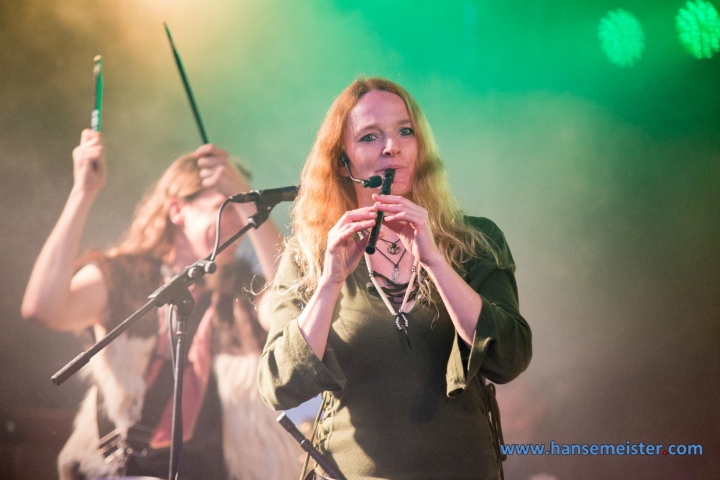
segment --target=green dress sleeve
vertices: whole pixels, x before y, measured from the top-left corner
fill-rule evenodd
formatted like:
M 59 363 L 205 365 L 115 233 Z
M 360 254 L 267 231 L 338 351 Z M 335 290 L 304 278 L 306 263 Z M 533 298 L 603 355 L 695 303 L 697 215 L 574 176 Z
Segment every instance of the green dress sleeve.
M 327 345 L 322 361 L 316 356 L 299 330 L 297 319 L 305 305 L 292 286 L 300 274 L 287 248 L 280 262 L 272 291 L 273 300 L 272 325 L 260 361 L 258 373 L 258 383 L 261 395 L 266 404 L 275 410 L 293 408 L 325 391 L 341 392 L 345 385 L 346 378 L 331 347 Z
M 491 221 L 484 218 L 467 217 L 466 221 L 475 228 L 483 232 L 497 251 L 497 260 L 486 254 L 481 256 L 466 266 L 465 280 L 482 298 L 482 306 L 471 346 L 466 345 L 456 334 L 447 367 L 447 396 L 452 397 L 461 395 L 473 379 L 481 375 L 496 383 L 508 383 L 526 369 L 532 356 L 531 333 L 530 328 L 519 312 L 517 287 L 514 274 L 515 266 L 508 246 L 502 231 Z

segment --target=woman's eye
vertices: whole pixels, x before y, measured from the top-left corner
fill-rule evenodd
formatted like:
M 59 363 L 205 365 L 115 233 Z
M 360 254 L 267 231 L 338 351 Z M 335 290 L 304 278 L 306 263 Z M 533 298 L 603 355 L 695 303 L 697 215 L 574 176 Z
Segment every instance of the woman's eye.
M 410 136 L 414 135 L 414 130 L 411 128 L 407 127 L 400 129 L 400 135 L 405 136 Z
M 369 142 L 377 138 L 378 137 L 374 134 L 368 134 L 360 138 L 360 141 L 363 142 Z

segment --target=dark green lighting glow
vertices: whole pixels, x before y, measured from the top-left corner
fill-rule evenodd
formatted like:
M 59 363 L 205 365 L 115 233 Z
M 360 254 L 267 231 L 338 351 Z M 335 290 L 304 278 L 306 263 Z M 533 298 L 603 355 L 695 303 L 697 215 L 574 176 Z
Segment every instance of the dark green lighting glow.
M 717 12 L 713 5 L 702 0 L 696 0 L 695 3 L 688 1 L 685 8 L 680 9 L 676 17 L 676 25 L 679 35 L 680 41 L 690 53 L 698 59 L 707 58 L 712 58 L 713 52 L 717 52 L 720 48 L 720 20 Z
M 606 17 L 602 18 L 598 27 L 598 34 L 601 48 L 611 63 L 622 68 L 631 67 L 640 59 L 645 47 L 645 36 L 641 24 L 631 13 L 621 9 L 608 12 Z

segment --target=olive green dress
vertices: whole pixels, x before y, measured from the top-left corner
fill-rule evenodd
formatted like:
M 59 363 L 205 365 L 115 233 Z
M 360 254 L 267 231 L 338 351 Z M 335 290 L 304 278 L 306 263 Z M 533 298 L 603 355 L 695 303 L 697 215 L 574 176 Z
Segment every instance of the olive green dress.
M 317 358 L 301 335 L 297 322 L 304 304 L 291 287 L 300 273 L 286 250 L 275 279 L 272 326 L 260 363 L 258 377 L 261 394 L 268 405 L 276 409 L 289 409 L 325 391 L 330 403 L 318 433 L 318 450 L 349 479 L 497 479 L 500 468 L 483 398 L 483 377 L 498 383 L 509 382 L 527 368 L 531 357 L 531 331 L 519 312 L 513 260 L 502 232 L 489 219 L 466 217 L 466 222 L 484 233 L 497 250 L 500 266 L 487 254 L 465 265 L 464 279 L 482 297 L 482 308 L 472 345 L 468 348 L 458 336 L 438 294 L 434 292 L 435 306 L 416 304 L 408 317 L 411 348 L 381 299 L 368 292 L 368 270 L 364 260 L 346 280 L 334 310 L 332 324 L 323 361 Z

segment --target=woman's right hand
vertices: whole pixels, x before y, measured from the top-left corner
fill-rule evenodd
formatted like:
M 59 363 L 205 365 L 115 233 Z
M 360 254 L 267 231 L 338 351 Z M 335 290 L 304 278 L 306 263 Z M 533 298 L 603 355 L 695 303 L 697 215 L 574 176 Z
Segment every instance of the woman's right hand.
M 80 144 L 72 151 L 74 171 L 74 189 L 87 193 L 97 193 L 102 189 L 106 182 L 106 170 L 105 166 L 100 132 L 88 129 L 82 131 Z
M 330 230 L 328 234 L 323 271 L 316 289 L 298 318 L 297 322 L 301 333 L 316 356 L 322 361 L 332 320 L 332 314 L 343 284 L 348 276 L 356 269 L 368 240 L 367 234 L 357 242 L 354 237 L 356 233 L 372 228 L 375 222 L 377 211 L 374 205 L 346 212 Z
M 334 226 L 329 231 L 323 271 L 320 282 L 336 285 L 342 284 L 345 280 L 356 268 L 367 244 L 368 236 L 366 235 L 357 242 L 354 237 L 358 232 L 370 229 L 374 226 L 377 213 L 375 206 L 369 206 L 346 212 Z
M 108 300 L 108 290 L 102 273 L 97 266 L 90 264 L 77 271 L 75 264 L 84 228 L 95 196 L 105 184 L 106 177 L 100 133 L 87 129 L 82 132 L 80 144 L 73 151 L 74 185 L 59 219 L 45 243 L 35 263 L 27 285 L 21 308 L 22 314 L 25 318 L 37 321 L 53 329 L 78 332 L 94 324 L 102 324 Z

